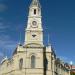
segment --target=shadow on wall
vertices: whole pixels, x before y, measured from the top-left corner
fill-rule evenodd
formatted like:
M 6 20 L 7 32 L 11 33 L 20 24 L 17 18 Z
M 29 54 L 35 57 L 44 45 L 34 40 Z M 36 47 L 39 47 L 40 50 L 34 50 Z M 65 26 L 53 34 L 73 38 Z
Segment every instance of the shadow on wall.
M 44 59 L 43 60 L 44 64 L 43 62 L 44 70 L 44 75 L 46 75 L 46 73 L 48 66 L 48 61 L 46 55 L 46 47 L 44 47 L 43 50 L 43 57 Z

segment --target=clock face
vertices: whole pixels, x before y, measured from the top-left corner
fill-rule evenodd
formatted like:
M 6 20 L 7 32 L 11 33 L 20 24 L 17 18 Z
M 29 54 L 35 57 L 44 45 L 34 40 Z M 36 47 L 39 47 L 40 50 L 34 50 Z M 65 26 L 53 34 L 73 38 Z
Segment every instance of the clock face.
M 37 22 L 35 21 L 32 22 L 33 25 L 37 25 Z
M 32 27 L 35 28 L 37 27 L 37 22 L 35 21 L 32 22 Z

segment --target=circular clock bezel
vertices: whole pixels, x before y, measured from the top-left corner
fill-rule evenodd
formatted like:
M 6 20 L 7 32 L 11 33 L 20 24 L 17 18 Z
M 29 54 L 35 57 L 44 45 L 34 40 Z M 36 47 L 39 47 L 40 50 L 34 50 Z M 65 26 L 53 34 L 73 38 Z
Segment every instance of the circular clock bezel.
M 37 22 L 35 21 L 32 22 L 33 25 L 37 25 Z
M 33 28 L 37 28 L 38 26 L 37 25 L 37 21 L 32 21 L 32 26 Z

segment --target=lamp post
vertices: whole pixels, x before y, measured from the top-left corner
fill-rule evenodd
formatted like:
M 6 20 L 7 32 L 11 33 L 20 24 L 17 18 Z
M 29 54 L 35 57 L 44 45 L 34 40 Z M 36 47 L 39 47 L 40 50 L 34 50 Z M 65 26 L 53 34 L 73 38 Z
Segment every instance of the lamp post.
M 71 60 L 70 65 L 70 75 L 72 75 L 72 74 L 71 71 L 72 73 L 72 68 L 73 62 Z

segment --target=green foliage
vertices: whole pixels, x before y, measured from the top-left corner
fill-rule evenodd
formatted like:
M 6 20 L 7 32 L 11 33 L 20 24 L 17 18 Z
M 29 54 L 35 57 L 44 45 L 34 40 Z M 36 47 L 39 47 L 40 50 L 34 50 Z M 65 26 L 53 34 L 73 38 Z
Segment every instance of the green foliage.
M 73 73 L 72 71 L 71 75 L 75 75 L 74 71 Z

